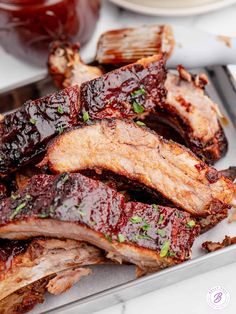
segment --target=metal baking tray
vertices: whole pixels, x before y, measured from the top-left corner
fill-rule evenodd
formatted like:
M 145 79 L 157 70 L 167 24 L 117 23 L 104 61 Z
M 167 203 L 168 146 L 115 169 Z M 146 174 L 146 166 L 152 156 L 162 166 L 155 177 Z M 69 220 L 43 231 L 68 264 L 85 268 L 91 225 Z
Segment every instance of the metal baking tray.
M 236 245 L 231 246 L 213 253 L 205 254 L 199 249 L 202 242 L 209 240 L 222 240 L 225 235 L 236 236 L 235 227 L 236 223 L 229 224 L 225 221 L 201 236 L 195 241 L 193 249 L 193 259 L 176 266 L 171 267 L 154 274 L 137 279 L 135 279 L 135 267 L 131 265 L 115 265 L 98 266 L 92 267 L 93 271 L 93 275 L 84 278 L 74 287 L 67 292 L 57 297 L 47 295 L 45 303 L 36 307 L 31 313 L 60 313 L 67 314 L 78 313 L 82 314 L 89 313 L 126 301 L 134 297 L 159 289 L 186 279 L 234 262 L 236 259 Z M 210 80 L 210 84 L 207 88 L 207 92 L 214 101 L 219 104 L 220 109 L 225 117 L 223 124 L 229 143 L 229 150 L 226 156 L 221 161 L 217 163 L 216 167 L 220 169 L 226 168 L 233 164 L 236 153 L 236 143 L 234 139 L 236 135 L 236 86 L 235 81 L 226 67 L 217 67 L 213 68 L 201 69 L 192 72 L 205 72 L 208 76 Z M 15 109 L 23 104 L 27 99 L 35 99 L 45 95 L 56 90 L 49 77 L 45 78 L 27 85 L 15 88 L 0 94 L 0 113 L 5 113 Z

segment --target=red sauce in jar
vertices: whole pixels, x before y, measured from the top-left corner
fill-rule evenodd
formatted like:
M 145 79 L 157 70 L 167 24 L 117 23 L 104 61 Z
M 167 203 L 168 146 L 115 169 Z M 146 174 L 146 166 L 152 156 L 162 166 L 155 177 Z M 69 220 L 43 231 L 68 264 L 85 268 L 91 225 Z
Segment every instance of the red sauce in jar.
M 94 30 L 99 13 L 100 4 L 100 0 L 4 0 L 0 2 L 0 44 L 9 53 L 38 65 L 44 65 L 47 59 L 49 44 L 54 40 L 71 41 L 73 42 L 78 41 L 83 45 L 89 40 Z

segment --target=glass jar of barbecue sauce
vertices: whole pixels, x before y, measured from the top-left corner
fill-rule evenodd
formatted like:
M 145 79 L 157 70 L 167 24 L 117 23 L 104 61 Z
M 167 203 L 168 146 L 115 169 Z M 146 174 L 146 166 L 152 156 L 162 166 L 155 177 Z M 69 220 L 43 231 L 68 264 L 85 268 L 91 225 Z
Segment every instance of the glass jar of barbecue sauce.
M 76 42 L 79 41 L 81 45 L 85 44 L 91 36 L 94 30 L 99 14 L 100 4 L 100 0 L 2 0 L 0 3 L 0 45 L 9 53 L 37 65 L 45 65 L 47 59 L 49 46 L 52 41 L 56 40 Z

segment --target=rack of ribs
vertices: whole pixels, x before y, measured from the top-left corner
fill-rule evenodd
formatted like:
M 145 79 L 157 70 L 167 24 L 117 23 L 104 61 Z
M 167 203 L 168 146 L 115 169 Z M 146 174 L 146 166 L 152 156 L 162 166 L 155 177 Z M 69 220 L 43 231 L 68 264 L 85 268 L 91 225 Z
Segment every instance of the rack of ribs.
M 26 187 L 15 194 L 10 198 L 3 200 L 0 204 L 0 238 L 17 239 L 24 239 L 37 236 L 44 236 L 73 239 L 90 243 L 108 252 L 108 256 L 115 260 L 133 263 L 143 269 L 158 270 L 179 263 L 190 258 L 192 245 L 195 238 L 199 233 L 199 227 L 188 213 L 181 212 L 177 209 L 154 205 L 149 205 L 137 202 L 126 202 L 124 196 L 100 181 L 91 179 L 80 174 L 73 174 L 65 173 L 56 176 L 43 174 L 33 177 Z
M 80 171 L 87 169 L 94 169 L 98 171 L 109 171 L 140 183 L 162 194 L 165 198 L 170 200 L 178 207 L 196 216 L 205 216 L 223 211 L 232 205 L 234 198 L 235 188 L 233 182 L 225 177 L 215 169 L 209 166 L 194 155 L 189 149 L 174 142 L 166 140 L 154 132 L 145 127 L 141 127 L 132 121 L 128 120 L 110 119 L 106 120 L 99 120 L 95 123 L 71 130 L 61 135 L 49 146 L 46 156 L 39 166 L 44 167 L 48 167 L 52 172 L 56 173 Z

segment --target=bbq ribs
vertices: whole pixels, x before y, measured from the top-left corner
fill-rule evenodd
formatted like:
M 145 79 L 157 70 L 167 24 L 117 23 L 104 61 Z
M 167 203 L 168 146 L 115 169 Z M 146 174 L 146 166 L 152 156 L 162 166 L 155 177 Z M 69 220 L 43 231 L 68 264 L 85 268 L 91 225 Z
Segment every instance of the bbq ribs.
M 48 236 L 62 238 L 69 238 L 88 242 L 109 252 L 108 256 L 114 259 L 133 263 L 144 269 L 150 269 L 155 270 L 179 263 L 189 258 L 191 253 L 191 247 L 195 238 L 199 233 L 199 227 L 190 217 L 190 215 L 173 208 L 134 202 L 125 202 L 124 196 L 101 182 L 84 176 L 80 174 L 65 174 L 55 176 L 45 175 L 34 176 L 26 187 L 15 194 L 10 198 L 3 200 L 0 204 L 1 211 L 0 216 L 0 238 L 23 239 L 38 236 Z
M 46 156 L 39 166 L 44 167 L 48 167 L 52 172 L 57 173 L 68 171 L 72 172 L 87 169 L 108 170 L 138 182 L 154 190 L 159 192 L 166 198 L 170 200 L 177 206 L 196 216 L 206 216 L 210 214 L 218 213 L 230 207 L 234 197 L 235 188 L 233 182 L 222 176 L 218 171 L 204 163 L 185 147 L 171 141 L 166 140 L 157 134 L 145 127 L 141 127 L 131 121 L 113 119 L 111 120 L 100 120 L 93 124 L 74 129 L 63 134 L 56 139 L 48 149 Z

